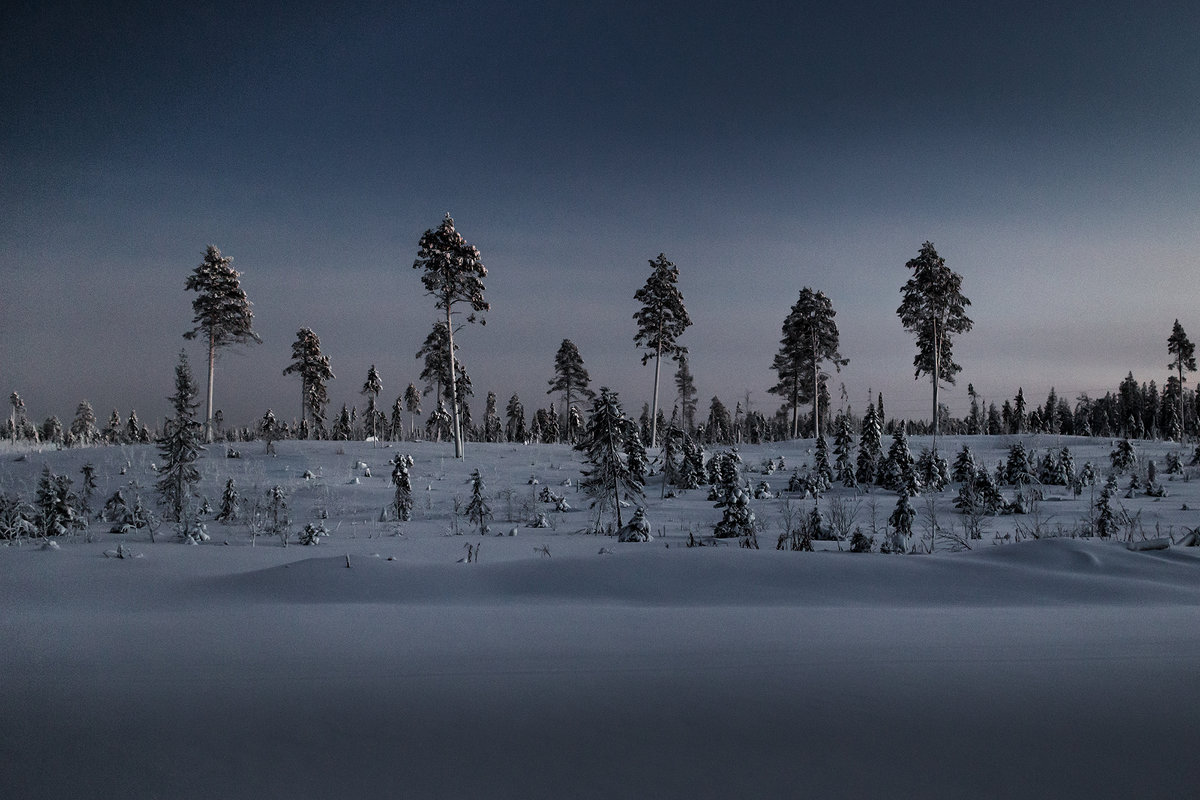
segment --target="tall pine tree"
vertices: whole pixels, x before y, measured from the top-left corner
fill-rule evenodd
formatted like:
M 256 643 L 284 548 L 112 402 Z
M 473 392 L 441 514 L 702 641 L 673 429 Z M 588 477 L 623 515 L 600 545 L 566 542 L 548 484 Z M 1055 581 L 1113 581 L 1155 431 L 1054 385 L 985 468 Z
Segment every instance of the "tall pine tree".
M 564 400 L 564 413 L 566 417 L 565 440 L 573 443 L 576 432 L 573 427 L 572 416 L 572 397 L 593 399 L 594 394 L 589 387 L 590 379 L 582 358 L 575 344 L 570 339 L 563 339 L 555 358 L 555 378 L 549 381 L 549 387 L 547 394 L 562 392 Z
M 677 344 L 677 339 L 691 323 L 683 302 L 683 298 L 677 286 L 679 269 L 661 253 L 656 259 L 650 260 L 651 274 L 643 287 L 636 292 L 634 297 L 643 307 L 633 316 L 639 327 L 634 339 L 635 345 L 646 350 L 642 357 L 643 366 L 653 359 L 656 363 L 651 415 L 650 438 L 651 447 L 656 446 L 658 399 L 659 382 L 662 358 L 686 355 L 687 349 Z
M 324 430 L 325 407 L 328 403 L 327 381 L 335 377 L 331 370 L 329 356 L 322 354 L 319 337 L 310 329 L 303 328 L 298 331 L 296 340 L 292 346 L 293 362 L 283 371 L 283 375 L 299 374 L 301 379 L 302 398 L 301 413 L 301 425 L 305 424 L 306 416 L 310 414 L 318 430 Z
M 964 311 L 971 303 L 961 292 L 962 276 L 950 270 L 931 242 L 926 241 L 915 258 L 908 261 L 905 266 L 912 271 L 912 275 L 902 288 L 902 303 L 896 311 L 905 329 L 916 335 L 918 352 L 914 359 L 915 379 L 924 374 L 930 375 L 933 389 L 932 429 L 935 449 L 938 430 L 938 391 L 941 380 L 953 385 L 955 375 L 962 367 L 953 361 L 951 336 L 971 330 L 973 323 Z
M 186 339 L 201 337 L 206 341 L 208 360 L 208 379 L 205 418 L 205 441 L 213 442 L 213 385 L 215 361 L 218 349 L 233 344 L 262 341 L 253 330 L 253 315 L 250 303 L 240 285 L 240 273 L 231 267 L 232 258 L 223 256 L 217 247 L 208 244 L 203 260 L 187 278 L 185 288 L 199 293 L 193 302 L 195 328 L 183 334 Z
M 1197 371 L 1197 361 L 1195 355 L 1195 345 L 1189 339 L 1177 318 L 1174 323 L 1172 332 L 1168 340 L 1168 351 L 1172 358 L 1169 367 L 1177 370 L 1179 385 L 1179 431 L 1186 431 L 1186 422 L 1185 407 L 1183 401 L 1183 389 L 1185 382 L 1184 371 Z
M 445 324 L 448 343 L 445 350 L 449 365 L 447 375 L 452 418 L 452 432 L 455 442 L 455 458 L 464 458 L 463 431 L 458 394 L 453 338 L 454 331 L 453 318 L 455 306 L 466 304 L 470 309 L 466 322 L 476 322 L 476 313 L 489 311 L 490 306 L 484 299 L 483 279 L 488 274 L 477 248 L 469 244 L 455 229 L 453 220 L 448 212 L 438 228 L 427 230 L 420 240 L 418 254 L 412 268 L 424 270 L 421 279 L 427 293 L 435 298 L 437 308 L 445 312 Z
M 792 437 L 799 437 L 798 405 L 805 396 L 813 403 L 814 435 L 820 437 L 820 414 L 821 384 L 828 376 L 822 373 L 821 365 L 828 360 L 837 369 L 849 362 L 838 353 L 839 334 L 834 318 L 836 314 L 829 299 L 823 294 L 805 286 L 784 322 L 780 349 L 771 367 L 778 373 L 779 383 L 768 391 L 782 396 L 792 410 Z

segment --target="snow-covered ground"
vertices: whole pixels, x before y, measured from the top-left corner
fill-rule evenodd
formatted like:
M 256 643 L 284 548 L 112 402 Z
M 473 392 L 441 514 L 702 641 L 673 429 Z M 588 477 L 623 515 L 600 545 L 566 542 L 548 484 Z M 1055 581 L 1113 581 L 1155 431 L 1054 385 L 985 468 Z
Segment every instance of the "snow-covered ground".
M 216 445 L 203 458 L 201 491 L 216 509 L 225 481 L 232 477 L 246 505 L 276 483 L 289 491 L 291 544 L 209 520 L 205 546 L 179 545 L 169 530 L 113 535 L 101 521 L 52 550 L 30 541 L 0 549 L 0 797 L 956 797 L 1183 797 L 1200 783 L 1200 555 L 1194 547 L 1132 553 L 1120 542 L 1075 538 L 1093 498 L 1050 487 L 1035 516 L 993 518 L 971 551 L 906 556 L 841 552 L 833 542 L 814 553 L 775 551 L 785 498 L 755 501 L 762 550 L 685 546 L 690 536 L 704 540 L 720 517 L 701 489 L 663 500 L 652 477 L 646 506 L 655 541 L 633 545 L 579 532 L 590 525 L 576 454 L 560 446 L 468 445 L 466 463 L 455 462 L 447 444 L 278 443 L 275 458 L 251 442 L 232 460 Z M 153 486 L 154 447 L 0 453 L 0 490 L 31 498 L 43 465 L 77 479 L 85 460 L 96 465 L 100 486 L 95 505 L 131 480 Z M 1180 536 L 1199 521 L 1200 472 L 1161 476 L 1167 453 L 1192 454 L 1169 443 L 1137 443 L 1140 470 L 1155 459 L 1168 497 L 1119 496 L 1135 537 Z M 747 476 L 782 490 L 792 469 L 811 461 L 812 441 L 741 447 L 748 468 L 783 457 L 785 470 Z M 402 525 L 380 517 L 392 494 L 389 462 L 399 451 L 413 455 L 414 520 Z M 1023 436 L 1026 449 L 1071 448 L 1076 461 L 1106 473 L 1111 441 Z M 468 499 L 473 468 L 482 473 L 496 520 L 485 538 L 452 513 Z M 861 499 L 854 522 L 869 532 L 873 512 L 881 532 L 896 495 L 876 489 Z M 1015 438 L 967 439 L 978 460 L 994 468 Z M 323 515 L 331 534 L 314 547 L 299 546 L 294 532 Z M 935 499 L 939 525 L 957 526 L 953 486 Z M 545 486 L 577 509 L 562 514 L 536 499 Z M 916 498 L 918 537 L 927 529 L 930 506 Z M 552 528 L 525 526 L 540 511 Z M 951 458 L 963 439 L 940 443 Z M 136 558 L 105 557 L 119 545 Z M 812 500 L 790 501 L 806 513 Z

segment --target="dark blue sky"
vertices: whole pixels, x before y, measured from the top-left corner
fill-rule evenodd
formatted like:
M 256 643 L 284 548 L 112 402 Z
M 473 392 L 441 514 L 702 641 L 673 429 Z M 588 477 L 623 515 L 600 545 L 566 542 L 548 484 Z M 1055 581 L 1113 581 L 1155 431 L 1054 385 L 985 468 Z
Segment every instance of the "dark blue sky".
M 634 295 L 659 251 L 676 261 L 694 326 L 685 334 L 701 394 L 773 411 L 771 363 L 783 318 L 803 285 L 826 291 L 835 306 L 848 366 L 840 376 L 860 412 L 869 387 L 886 392 L 890 414 L 928 416 L 928 382 L 912 380 L 913 343 L 894 316 L 908 261 L 927 238 L 963 277 L 977 327 L 955 346 L 964 371 L 949 401 L 961 407 L 968 381 L 997 403 L 1021 387 L 1039 401 L 1052 383 L 1065 395 L 1109 389 L 1130 369 L 1139 379 L 1164 381 L 1171 321 L 1200 336 L 1194 264 L 1200 248 L 1200 11 L 1187 3 L 667 4 L 511 4 L 463 2 L 341 6 L 284 4 L 274 13 L 223 3 L 117 5 L 17 3 L 0 10 L 0 373 L 3 392 L 20 391 L 34 417 L 68 416 L 85 396 L 105 419 L 114 406 L 150 419 L 165 413 L 173 362 L 184 345 L 201 374 L 203 352 L 180 337 L 192 318 L 184 281 L 210 241 L 234 257 L 265 343 L 223 356 L 217 368 L 217 404 L 233 421 L 298 411 L 298 384 L 282 375 L 297 328 L 313 327 L 333 361 L 332 405 L 355 400 L 371 362 L 380 368 L 389 402 L 420 372 L 414 357 L 435 317 L 412 264 L 419 235 L 449 211 L 488 264 L 489 325 L 461 333 L 461 355 L 475 382 L 477 417 L 488 389 L 542 406 L 555 352 L 563 337 L 577 343 L 596 384 L 609 384 L 635 412 L 649 398 L 652 375 L 632 346 Z

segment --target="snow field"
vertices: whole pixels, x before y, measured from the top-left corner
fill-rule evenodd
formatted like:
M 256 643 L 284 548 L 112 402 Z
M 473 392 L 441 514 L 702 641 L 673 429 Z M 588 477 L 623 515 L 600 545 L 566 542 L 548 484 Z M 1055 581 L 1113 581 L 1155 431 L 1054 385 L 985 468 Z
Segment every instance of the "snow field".
M 261 536 L 252 547 L 247 526 L 207 523 L 212 542 L 197 547 L 178 545 L 165 527 L 153 545 L 145 534 L 76 536 L 50 552 L 29 543 L 0 549 L 0 676 L 0 795 L 16 797 L 793 797 L 1176 797 L 1190 794 L 1200 774 L 1187 748 L 1200 732 L 1200 571 L 1194 548 L 1135 553 L 1114 542 L 1066 538 L 977 546 L 972 552 L 911 556 L 774 551 L 779 501 L 756 501 L 762 550 L 684 547 L 688 529 L 701 538 L 720 517 L 701 489 L 662 502 L 652 484 L 646 507 L 656 541 L 633 545 L 579 532 L 591 517 L 575 488 L 580 464 L 564 446 L 469 445 L 465 464 L 446 457 L 448 444 L 280 443 L 274 459 L 249 442 L 233 460 L 213 446 L 201 461 L 202 491 L 215 507 L 229 476 L 246 499 L 277 482 L 289 489 L 295 531 L 324 507 L 331 535 L 313 548 Z M 43 464 L 74 477 L 86 459 L 96 464 L 102 499 L 132 478 L 150 487 L 154 448 L 107 448 L 4 456 L 0 489 L 30 494 Z M 578 510 L 558 516 L 556 529 L 519 528 L 518 536 L 451 535 L 453 499 L 469 497 L 471 469 L 481 469 L 495 516 L 492 533 L 508 533 L 506 489 L 518 514 L 526 497 L 548 484 Z M 1200 480 L 1168 481 L 1168 498 L 1121 499 L 1149 533 L 1194 527 Z M 414 520 L 399 534 L 378 516 L 391 497 L 388 461 L 397 452 L 413 453 Z M 801 442 L 741 449 L 746 465 L 783 455 L 788 469 L 765 477 L 777 491 L 808 457 Z M 1041 504 L 1068 532 L 1086 511 L 1086 497 Z M 1110 443 L 1072 439 L 1077 467 L 1089 459 L 1104 473 Z M 1008 442 L 979 439 L 971 447 L 990 467 L 1003 457 Z M 1138 443 L 1140 462 L 1163 456 L 1171 444 Z M 895 495 L 874 489 L 880 518 L 891 512 Z M 460 564 L 465 543 L 482 544 L 479 563 Z M 1017 517 L 993 518 L 993 532 L 1015 534 Z M 952 488 L 939 496 L 939 515 L 953 521 Z M 105 558 L 119 540 L 142 558 Z

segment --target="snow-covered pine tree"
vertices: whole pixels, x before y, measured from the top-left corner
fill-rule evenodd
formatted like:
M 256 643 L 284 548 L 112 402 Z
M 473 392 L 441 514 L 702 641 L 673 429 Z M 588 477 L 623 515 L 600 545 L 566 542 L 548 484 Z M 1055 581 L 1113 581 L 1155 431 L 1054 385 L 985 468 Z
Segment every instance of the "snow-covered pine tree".
M 96 418 L 90 403 L 85 399 L 80 402 L 70 428 L 70 432 L 75 442 L 87 446 L 96 440 L 99 434 L 96 425 Z
M 912 271 L 912 275 L 902 288 L 902 302 L 897 313 L 905 329 L 916 335 L 918 352 L 914 359 L 915 379 L 924 374 L 930 375 L 933 388 L 932 421 L 935 451 L 938 431 L 938 390 L 940 380 L 952 384 L 961 367 L 952 360 L 952 336 L 971 330 L 973 323 L 964 311 L 971 301 L 961 293 L 962 276 L 950 270 L 931 242 L 925 241 L 916 258 L 908 261 L 905 266 Z
M 1004 469 L 1005 482 L 1011 485 L 1024 485 L 1032 482 L 1034 478 L 1034 465 L 1030 463 L 1030 458 L 1021 442 L 1017 442 L 1010 446 Z
M 835 460 L 835 477 L 845 488 L 854 488 L 857 484 L 854 467 L 853 454 L 853 431 L 849 416 L 845 413 L 839 413 L 835 419 L 834 428 L 835 444 L 834 448 Z
M 956 456 L 951 475 L 953 481 L 961 483 L 965 483 L 970 482 L 973 478 L 975 473 L 976 467 L 974 456 L 968 445 L 964 442 L 961 446 L 960 450 Z
M 393 404 L 390 422 L 387 431 L 387 436 L 390 441 L 402 441 L 404 437 L 403 412 L 404 414 L 403 396 L 398 396 Z
M 892 443 L 887 456 L 881 468 L 881 483 L 885 488 L 911 497 L 917 495 L 922 488 L 918 477 L 914 459 L 910 451 L 903 425 L 898 425 L 894 434 Z
M 198 406 L 196 399 L 198 388 L 193 379 L 185 352 L 181 352 L 175 371 L 175 393 L 169 398 L 175 415 L 166 421 L 163 435 L 158 441 L 162 462 L 158 468 L 160 477 L 156 485 L 161 504 L 167 509 L 166 518 L 174 522 L 183 522 L 193 488 L 200 478 L 196 463 L 205 447 L 201 444 L 202 426 L 194 417 Z
M 394 461 L 394 467 L 391 477 L 393 483 L 396 488 L 393 503 L 393 507 L 397 520 L 405 522 L 410 521 L 413 505 L 412 490 L 409 469 L 414 463 L 412 457 L 408 455 L 397 455 Z
M 1177 370 L 1178 384 L 1180 388 L 1178 406 L 1179 429 L 1186 432 L 1186 409 L 1183 400 L 1183 389 L 1185 382 L 1185 372 L 1197 371 L 1197 361 L 1195 355 L 1195 345 L 1190 340 L 1177 318 L 1174 323 L 1172 333 L 1168 339 L 1168 352 L 1173 357 L 1168 367 Z
M 101 432 L 101 437 L 106 443 L 113 444 L 120 444 L 123 440 L 123 436 L 124 426 L 119 413 L 118 409 L 114 409 L 107 424 Z
M 303 328 L 298 331 L 296 340 L 292 346 L 293 362 L 283 371 L 283 375 L 300 374 L 302 390 L 301 424 L 305 424 L 310 414 L 317 433 L 323 432 L 325 419 L 325 406 L 329 403 L 326 382 L 335 378 L 331 370 L 329 356 L 322 354 L 319 337 L 309 328 Z
M 631 471 L 623 455 L 627 440 L 638 436 L 637 425 L 625 415 L 617 394 L 601 386 L 600 394 L 593 400 L 592 411 L 583 435 L 575 449 L 582 452 L 591 469 L 582 470 L 584 477 L 579 486 L 593 499 L 593 507 L 598 507 L 600 515 L 610 504 L 615 511 L 617 529 L 622 527 L 620 500 L 625 499 L 635 500 L 643 498 L 643 488 Z
M 85 525 L 89 523 L 92 512 L 92 500 L 98 489 L 95 468 L 92 463 L 88 462 L 81 467 L 82 483 L 78 498 L 78 509 Z
M 507 441 L 521 443 L 525 442 L 529 435 L 526 428 L 524 410 L 518 396 L 515 392 L 508 402 L 506 408 L 506 419 L 505 434 Z
M 427 294 L 435 298 L 435 307 L 444 311 L 447 339 L 446 356 L 450 366 L 447 371 L 452 418 L 452 431 L 455 441 L 455 458 L 463 458 L 463 433 L 461 424 L 453 339 L 453 317 L 455 306 L 465 304 L 471 309 L 466 322 L 475 322 L 477 313 L 489 311 L 490 307 L 483 297 L 484 288 L 483 279 L 488 274 L 477 248 L 469 244 L 455 229 L 453 220 L 448 212 L 438 228 L 427 230 L 419 242 L 419 251 L 412 268 L 423 270 L 422 282 Z
M 69 477 L 52 473 L 46 465 L 39 481 L 36 494 L 37 524 L 39 534 L 44 537 L 65 535 L 78 528 L 85 527 L 78 510 L 78 498 L 71 489 L 72 483 Z
M 820 437 L 821 399 L 820 384 L 827 376 L 821 371 L 821 365 L 828 360 L 839 372 L 841 367 L 849 362 L 838 353 L 839 334 L 834 318 L 836 314 L 827 296 L 808 287 L 804 287 L 783 324 L 780 348 L 771 366 L 777 373 L 779 382 L 767 391 L 781 396 L 792 411 L 792 438 L 800 437 L 798 406 L 805 399 L 813 403 L 814 436 Z
M 484 484 L 478 469 L 474 469 L 471 476 L 472 486 L 472 495 L 465 510 L 467 518 L 477 526 L 481 535 L 486 535 L 489 527 L 488 523 L 494 518 L 486 498 Z
M 142 427 L 135 410 L 131 409 L 125 428 L 125 440 L 131 443 L 136 443 L 141 441 L 141 433 Z
M 732 444 L 732 420 L 726 407 L 716 395 L 710 401 L 709 413 L 706 425 L 707 442 L 714 444 Z
M 822 493 L 831 489 L 833 478 L 833 472 L 829 460 L 828 443 L 823 435 L 817 435 L 815 443 L 813 470 L 813 476 L 818 485 L 818 492 Z
M 343 404 L 342 408 L 335 422 L 331 431 L 331 439 L 338 441 L 347 441 L 352 439 L 352 425 L 350 412 L 347 405 Z
M 648 471 L 647 454 L 640 436 L 634 436 L 626 439 L 624 449 L 626 460 L 632 481 L 640 485 L 645 486 Z
M 228 524 L 237 520 L 240 512 L 240 498 L 235 486 L 234 479 L 228 478 L 223 491 L 220 510 L 215 518 L 216 521 Z
M 498 415 L 497 406 L 497 398 L 494 392 L 489 391 L 486 400 L 484 424 L 484 441 L 492 443 L 503 441 L 503 427 Z
M 687 354 L 687 349 L 677 344 L 677 340 L 691 323 L 683 302 L 683 298 L 677 286 L 679 269 L 661 253 L 656 259 L 650 260 L 651 274 L 643 287 L 635 292 L 634 298 L 643 306 L 633 316 L 639 328 L 634 338 L 635 346 L 646 350 L 642 357 L 643 366 L 653 359 L 656 363 L 651 415 L 650 446 L 657 447 L 657 431 L 655 425 L 658 407 L 658 396 L 661 361 L 664 356 L 677 358 Z
M 43 423 L 41 431 L 41 438 L 44 442 L 56 444 L 63 444 L 64 432 L 61 420 L 56 416 L 52 415 Z
M 223 256 L 217 247 L 208 244 L 203 260 L 186 279 L 185 290 L 199 292 L 193 303 L 195 328 L 183 334 L 186 339 L 202 338 L 207 343 L 208 367 L 208 380 L 204 439 L 208 442 L 213 441 L 213 384 L 214 366 L 218 349 L 235 343 L 262 342 L 253 329 L 253 315 L 250 303 L 240 285 L 240 273 L 231 267 L 232 258 Z
M 562 392 L 564 403 L 564 412 L 568 415 L 564 431 L 565 442 L 574 442 L 577 432 L 572 426 L 569 414 L 572 404 L 572 398 L 594 398 L 594 392 L 589 389 L 590 379 L 582 358 L 576 345 L 570 339 L 564 339 L 556 353 L 554 365 L 555 377 L 548 382 L 549 386 L 547 393 Z
M 923 448 L 916 462 L 917 475 L 922 487 L 934 492 L 940 492 L 946 488 L 950 479 L 949 465 L 944 457 L 927 448 Z
M 367 407 L 365 415 L 366 428 L 373 440 L 380 436 L 378 418 L 380 414 L 376 406 L 377 399 L 383 388 L 382 383 L 374 364 L 371 364 L 366 379 L 360 392 L 367 397 Z
M 891 527 L 891 538 L 889 544 L 889 552 L 898 553 L 907 553 L 912 534 L 916 513 L 909 501 L 908 492 L 900 491 L 895 509 L 890 516 L 888 521 Z
M 422 413 L 420 398 L 421 396 L 414 383 L 410 383 L 406 389 L 404 395 L 405 410 L 410 414 L 410 437 L 415 438 L 416 434 L 415 421 L 415 417 Z
M 862 419 L 856 469 L 856 479 L 859 484 L 866 487 L 876 484 L 879 474 L 879 463 L 882 452 L 881 440 L 882 432 L 880 423 L 874 404 L 869 404 L 866 415 Z

